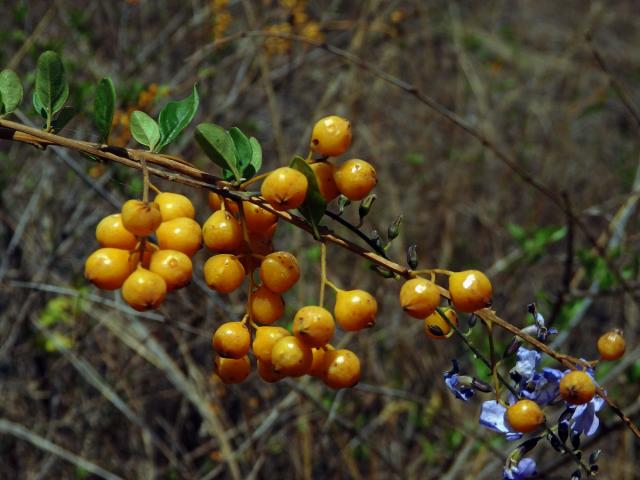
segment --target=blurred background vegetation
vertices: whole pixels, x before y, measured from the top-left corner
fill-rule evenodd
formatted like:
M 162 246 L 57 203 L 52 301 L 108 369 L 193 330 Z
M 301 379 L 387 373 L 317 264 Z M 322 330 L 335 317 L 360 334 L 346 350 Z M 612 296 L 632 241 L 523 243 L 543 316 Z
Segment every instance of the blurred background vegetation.
M 610 261 L 634 290 L 638 288 L 639 225 L 636 205 L 640 191 L 639 123 L 622 99 L 640 104 L 640 38 L 636 1 L 420 1 L 188 0 L 38 1 L 0 0 L 0 66 L 18 71 L 28 90 L 17 120 L 29 124 L 39 122 L 30 104 L 35 61 L 42 51 L 53 48 L 63 56 L 71 87 L 70 103 L 80 112 L 62 133 L 81 140 L 98 140 L 89 116 L 96 82 L 105 75 L 114 78 L 119 99 L 113 144 L 135 146 L 128 133 L 128 116 L 135 108 L 154 114 L 167 100 L 185 97 L 196 82 L 202 102 L 196 120 L 240 127 L 261 141 L 268 169 L 306 152 L 310 130 L 316 119 L 333 112 L 351 119 L 355 138 L 349 154 L 372 162 L 379 172 L 378 199 L 363 228 L 383 232 L 400 212 L 406 221 L 389 254 L 402 262 L 408 245 L 416 243 L 422 267 L 483 269 L 493 279 L 496 312 L 519 327 L 530 323 L 525 307 L 532 301 L 560 332 L 553 346 L 578 357 L 595 358 L 595 338 L 610 328 L 622 327 L 629 349 L 622 361 L 598 369 L 598 380 L 637 423 L 640 368 L 638 305 L 627 295 L 585 235 L 549 197 L 518 176 L 483 145 L 402 90 L 324 50 L 282 38 L 242 37 L 239 32 L 258 30 L 293 34 L 335 45 L 408 82 L 461 116 L 516 159 L 517 165 L 566 204 L 608 252 Z M 232 478 L 224 457 L 230 451 L 240 478 L 498 478 L 511 444 L 478 426 L 479 399 L 463 404 L 445 390 L 441 375 L 457 357 L 464 370 L 482 377 L 487 373 L 453 340 L 437 343 L 423 336 L 421 323 L 404 315 L 397 303 L 398 282 L 378 277 L 348 252 L 329 247 L 329 276 L 343 287 L 367 289 L 377 297 L 381 310 L 376 328 L 356 335 L 337 334 L 362 359 L 363 375 L 359 387 L 335 393 L 316 380 L 287 381 L 269 386 L 253 376 L 242 385 L 225 387 L 212 374 L 211 334 L 218 323 L 242 317 L 244 295 L 218 296 L 198 281 L 172 297 L 155 313 L 135 314 L 117 296 L 96 290 L 83 279 L 83 260 L 97 245 L 92 231 L 100 218 L 119 209 L 122 200 L 141 194 L 141 175 L 118 165 L 96 163 L 69 152 L 0 143 L 0 478 Z M 605 478 L 637 479 L 638 442 L 606 408 L 600 415 L 604 425 L 588 447 L 604 449 L 601 466 Z M 275 244 L 298 255 L 305 277 L 286 298 L 289 313 L 317 298 L 319 248 L 308 235 L 281 224 Z M 573 468 L 548 447 L 535 451 L 542 478 L 567 478 Z M 190 130 L 169 151 L 215 173 L 215 168 L 193 144 Z M 205 193 L 158 181 L 159 187 L 190 194 L 201 222 L 209 215 Z M 586 33 L 610 69 L 609 75 L 595 60 Z M 481 347 L 485 342 L 478 326 L 470 337 Z M 512 339 L 499 335 L 501 349 Z M 207 253 L 196 256 L 199 270 Z

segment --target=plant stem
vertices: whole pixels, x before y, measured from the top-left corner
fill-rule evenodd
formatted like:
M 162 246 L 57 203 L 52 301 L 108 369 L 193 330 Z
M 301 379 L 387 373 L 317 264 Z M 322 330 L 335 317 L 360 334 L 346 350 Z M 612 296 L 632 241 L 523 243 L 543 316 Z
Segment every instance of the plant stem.
M 323 240 L 320 244 L 321 256 L 320 255 L 321 273 L 320 287 L 319 300 L 319 306 L 323 307 L 324 305 L 325 285 L 327 281 L 326 268 L 326 244 Z

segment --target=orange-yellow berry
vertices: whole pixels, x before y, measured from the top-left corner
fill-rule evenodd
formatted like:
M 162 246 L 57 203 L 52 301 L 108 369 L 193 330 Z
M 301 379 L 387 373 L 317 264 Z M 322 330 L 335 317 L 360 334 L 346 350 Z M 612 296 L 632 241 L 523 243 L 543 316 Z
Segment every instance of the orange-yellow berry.
M 137 241 L 136 237 L 123 226 L 121 213 L 105 216 L 98 224 L 96 228 L 96 239 L 102 247 L 109 247 L 127 250 L 131 250 L 135 248 Z
M 218 194 L 214 192 L 208 192 L 208 204 L 211 210 L 215 211 L 220 209 L 222 205 L 223 200 L 221 196 Z
M 290 334 L 285 328 L 277 326 L 261 326 L 256 329 L 255 337 L 253 341 L 252 348 L 255 357 L 264 362 L 271 363 L 272 349 L 276 342 L 280 339 L 284 337 L 290 336 Z
M 405 312 L 412 317 L 422 319 L 432 314 L 440 303 L 440 293 L 438 287 L 432 282 L 423 278 L 415 278 L 407 281 L 402 285 L 400 292 L 400 303 Z
M 213 347 L 221 357 L 239 359 L 246 355 L 250 349 L 251 341 L 250 333 L 246 325 L 242 322 L 233 321 L 224 323 L 218 327 L 214 333 L 212 340 Z
M 185 217 L 193 219 L 195 216 L 195 209 L 190 199 L 185 196 L 184 195 L 170 192 L 163 192 L 154 197 L 154 202 L 159 205 L 163 223 L 173 219 L 181 217 Z
M 520 400 L 509 407 L 506 413 L 507 420 L 510 426 L 516 431 L 522 433 L 529 433 L 534 431 L 544 424 L 545 420 L 545 416 L 541 408 L 536 402 L 526 399 Z
M 596 387 L 590 375 L 583 371 L 572 371 L 564 375 L 559 384 L 559 389 L 560 395 L 568 404 L 579 405 L 587 403 L 595 396 L 596 391 Z
M 283 315 L 285 304 L 281 295 L 273 292 L 264 286 L 260 286 L 251 296 L 250 304 L 251 316 L 255 322 L 263 324 L 271 324 L 278 320 Z
M 306 176 L 299 171 L 289 167 L 280 167 L 269 174 L 265 179 L 261 187 L 261 193 L 264 198 L 275 210 L 282 211 L 298 208 L 304 202 L 308 187 L 308 182 Z
M 162 222 L 162 218 L 158 204 L 152 202 L 146 203 L 142 201 L 132 199 L 124 203 L 121 211 L 123 226 L 130 232 L 138 236 L 147 236 L 154 232 Z
M 224 210 L 218 210 L 207 219 L 202 228 L 204 242 L 209 249 L 221 252 L 232 252 L 241 247 L 243 240 L 242 226 L 231 212 Z
M 164 301 L 167 291 L 167 287 L 163 278 L 159 275 L 146 269 L 139 267 L 128 277 L 122 286 L 122 295 L 125 301 L 134 309 L 139 311 L 143 311 L 156 308 Z
M 216 373 L 223 383 L 228 384 L 235 384 L 243 382 L 249 375 L 251 371 L 251 364 L 248 356 L 244 356 L 238 359 L 226 358 L 217 356 L 215 360 L 215 369 Z
M 321 377 L 325 370 L 325 366 L 324 362 L 326 351 L 322 348 L 312 348 L 312 363 L 308 373 L 309 375 L 317 377 Z
M 326 161 L 319 162 L 316 162 L 310 165 L 315 175 L 319 190 L 326 203 L 328 203 L 335 199 L 340 193 L 338 190 L 334 177 L 335 169 L 334 165 Z
M 163 222 L 157 229 L 156 234 L 159 246 L 162 249 L 177 250 L 191 257 L 201 248 L 202 242 L 202 234 L 200 226 L 195 220 L 187 217 L 179 217 Z
M 85 277 L 99 288 L 106 290 L 115 290 L 121 287 L 132 271 L 129 252 L 125 250 L 113 248 L 100 248 L 92 253 L 87 259 L 85 263 Z
M 273 292 L 278 293 L 282 293 L 291 288 L 297 282 L 300 277 L 300 270 L 295 256 L 290 253 L 282 251 L 278 251 L 267 255 L 262 261 L 260 267 L 260 277 L 264 286 Z
M 331 350 L 325 352 L 323 363 L 324 363 L 324 369 L 322 374 L 322 378 L 325 384 L 331 388 L 335 389 L 352 387 L 356 385 L 360 378 L 360 361 L 356 354 L 349 350 L 343 349 Z
M 428 337 L 439 340 L 448 338 L 453 334 L 453 330 L 450 324 L 436 311 L 424 319 L 424 332 Z M 458 323 L 457 313 L 451 308 L 446 307 L 441 309 L 446 317 L 453 325 L 457 327 Z
M 149 270 L 159 275 L 164 279 L 167 286 L 167 290 L 169 291 L 181 288 L 189 284 L 192 278 L 192 263 L 190 258 L 185 254 L 176 250 L 158 250 L 152 254 L 149 266 Z
M 357 159 L 352 159 L 345 162 L 337 168 L 334 174 L 334 179 L 339 192 L 352 201 L 356 201 L 364 199 L 371 191 L 377 183 L 376 172 L 372 165 L 363 160 Z
M 338 156 L 343 154 L 350 146 L 352 139 L 352 133 L 350 121 L 335 115 L 331 115 L 321 119 L 314 125 L 311 137 L 310 146 L 311 150 L 325 156 Z
M 242 285 L 245 275 L 245 271 L 243 266 L 236 256 L 228 254 L 220 254 L 211 257 L 206 261 L 203 267 L 204 276 L 206 284 L 211 288 L 221 293 L 229 293 L 235 290 Z
M 275 371 L 286 376 L 297 377 L 301 376 L 307 373 L 311 367 L 313 356 L 310 347 L 294 336 L 290 335 L 276 341 L 273 347 L 271 355 L 271 361 Z
M 293 331 L 295 336 L 311 347 L 321 347 L 327 344 L 331 339 L 334 333 L 335 327 L 335 323 L 333 317 L 329 311 L 319 306 L 305 306 L 298 310 L 294 318 L 293 325 Z
M 602 360 L 617 360 L 624 354 L 626 346 L 625 340 L 620 331 L 614 330 L 604 334 L 597 340 L 597 348 Z
M 243 214 L 247 229 L 250 233 L 264 233 L 270 230 L 277 221 L 278 219 L 277 215 L 265 209 L 258 205 L 245 201 L 243 203 Z
M 491 283 L 484 273 L 476 270 L 466 270 L 468 271 L 454 272 L 449 277 L 449 289 L 452 303 L 457 310 L 470 313 L 491 305 L 492 287 Z
M 337 292 L 334 313 L 336 322 L 346 331 L 357 331 L 371 327 L 375 324 L 375 319 L 377 312 L 377 302 L 373 296 L 367 292 L 362 290 L 357 289 L 347 291 L 341 290 Z
M 276 372 L 272 364 L 267 362 L 264 362 L 259 359 L 257 361 L 257 370 L 258 374 L 262 380 L 269 383 L 273 383 L 281 380 L 287 376 L 282 373 Z

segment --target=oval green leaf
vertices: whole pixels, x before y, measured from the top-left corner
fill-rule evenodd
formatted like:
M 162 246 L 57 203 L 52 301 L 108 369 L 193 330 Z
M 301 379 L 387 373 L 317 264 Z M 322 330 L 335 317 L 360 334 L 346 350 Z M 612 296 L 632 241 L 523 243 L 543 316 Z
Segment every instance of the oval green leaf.
M 155 120 L 145 113 L 137 110 L 132 113 L 130 120 L 130 130 L 134 139 L 141 144 L 146 146 L 153 151 L 160 139 L 160 130 L 158 125 Z
M 7 114 L 13 112 L 21 103 L 23 96 L 23 88 L 20 80 L 16 73 L 11 70 L 5 69 L 0 74 L 0 114 Z
M 215 163 L 223 169 L 230 170 L 237 181 L 242 178 L 238 168 L 234 142 L 230 134 L 223 128 L 217 125 L 210 123 L 203 123 L 196 126 L 195 138 L 207 156 Z
M 53 115 L 62 108 L 69 94 L 69 88 L 65 78 L 64 67 L 61 59 L 57 53 L 53 51 L 46 51 L 40 55 L 37 65 L 35 88 L 35 95 L 39 104 L 44 110 L 46 114 L 47 125 L 50 125 Z
M 102 78 L 97 86 L 94 106 L 93 118 L 99 133 L 101 142 L 107 143 L 111 131 L 116 101 L 116 94 L 113 82 L 110 78 Z
M 198 108 L 199 102 L 199 98 L 195 84 L 192 93 L 186 98 L 180 101 L 170 102 L 164 106 L 159 115 L 159 124 L 161 135 L 161 139 L 157 148 L 158 151 L 176 139 L 181 132 L 186 128 L 193 119 Z
M 303 173 L 307 179 L 308 183 L 308 188 L 304 203 L 298 209 L 302 215 L 309 223 L 313 227 L 315 237 L 319 239 L 319 230 L 318 228 L 320 221 L 324 215 L 326 207 L 326 203 L 319 189 L 315 174 L 309 165 L 302 157 L 294 157 L 289 166 Z

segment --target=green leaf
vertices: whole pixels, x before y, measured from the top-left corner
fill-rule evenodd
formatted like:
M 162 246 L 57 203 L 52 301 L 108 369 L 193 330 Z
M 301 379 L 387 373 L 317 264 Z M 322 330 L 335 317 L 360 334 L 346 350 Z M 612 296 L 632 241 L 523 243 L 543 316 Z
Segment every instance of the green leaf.
M 319 234 L 318 226 L 325 212 L 326 207 L 326 203 L 320 192 L 314 172 L 304 159 L 296 155 L 291 162 L 290 167 L 295 169 L 304 174 L 308 182 L 308 187 L 304 203 L 298 209 L 302 215 L 310 224 L 313 228 L 315 237 L 318 238 Z
M 252 156 L 250 161 L 250 165 L 252 168 L 254 173 L 250 177 L 245 174 L 245 178 L 249 178 L 251 177 L 260 171 L 262 164 L 262 150 L 260 144 L 256 138 L 252 137 L 249 139 L 252 149 Z
M 158 152 L 168 144 L 175 140 L 178 136 L 189 124 L 193 119 L 198 108 L 199 102 L 199 98 L 196 87 L 194 85 L 191 95 L 181 101 L 170 102 L 163 107 L 159 115 L 159 123 L 161 134 L 161 139 L 157 147 Z
M 32 97 L 32 101 L 34 109 L 42 118 L 46 119 L 47 117 L 47 113 L 44 107 L 41 103 L 38 97 L 34 91 L 34 93 Z
M 209 123 L 202 123 L 197 126 L 195 134 L 196 140 L 209 158 L 222 168 L 231 171 L 236 180 L 240 180 L 242 177 L 238 169 L 235 147 L 232 137 L 225 129 L 217 125 Z
M 23 89 L 19 78 L 13 70 L 4 69 L 0 74 L 0 114 L 4 115 L 13 112 L 21 103 L 23 96 Z
M 68 106 L 64 106 L 60 111 L 52 123 L 52 128 L 54 133 L 58 132 L 71 121 L 78 111 L 74 107 Z
M 102 78 L 98 84 L 95 95 L 93 118 L 100 135 L 101 142 L 107 142 L 111 131 L 116 101 L 116 94 L 113 82 L 110 78 Z
M 252 148 L 248 138 L 246 136 L 239 128 L 233 127 L 228 131 L 233 141 L 236 152 L 236 156 L 238 168 L 242 173 L 246 166 L 250 164 L 252 154 L 251 150 Z
M 69 95 L 69 88 L 65 78 L 64 66 L 61 59 L 57 53 L 52 51 L 46 51 L 40 55 L 37 65 L 35 88 L 34 94 L 37 98 L 38 103 L 45 111 L 47 122 L 47 127 L 50 126 L 54 114 L 61 109 Z M 36 103 L 36 99 L 34 99 L 34 104 Z
M 130 120 L 130 127 L 131 133 L 135 140 L 141 144 L 147 146 L 152 152 L 160 139 L 160 130 L 156 121 L 144 112 L 135 110 L 132 114 Z

